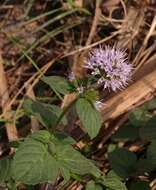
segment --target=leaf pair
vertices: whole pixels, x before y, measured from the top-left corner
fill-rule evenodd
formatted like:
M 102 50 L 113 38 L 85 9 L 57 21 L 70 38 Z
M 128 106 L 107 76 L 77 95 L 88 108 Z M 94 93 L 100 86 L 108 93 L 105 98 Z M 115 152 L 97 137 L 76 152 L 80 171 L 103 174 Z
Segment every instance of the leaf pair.
M 57 122 L 58 119 L 62 112 L 62 111 L 58 106 L 52 105 L 47 104 L 38 102 L 39 101 L 34 101 L 30 99 L 26 99 L 24 103 L 24 110 L 25 110 L 27 114 L 34 116 L 38 119 L 41 124 L 47 128 L 53 128 L 56 126 Z M 85 129 L 88 133 L 91 138 L 95 138 L 98 133 L 101 126 L 102 121 L 100 113 L 99 113 L 87 99 L 83 98 L 79 98 L 76 103 L 76 109 L 79 117 L 83 124 Z M 65 125 L 67 125 L 67 120 L 65 116 L 62 119 L 62 123 Z
M 68 138 L 64 138 L 57 136 L 51 136 L 48 132 L 43 130 L 36 133 L 31 136 L 26 138 L 24 142 L 19 146 L 19 148 L 15 154 L 12 167 L 13 169 L 13 178 L 17 181 L 22 182 L 26 184 L 36 184 L 46 182 L 50 182 L 55 181 L 57 177 L 61 174 L 64 178 L 64 179 L 69 180 L 71 172 L 78 175 L 91 174 L 95 176 L 99 176 L 100 174 L 99 170 L 94 165 L 91 161 L 87 159 L 72 147 Z

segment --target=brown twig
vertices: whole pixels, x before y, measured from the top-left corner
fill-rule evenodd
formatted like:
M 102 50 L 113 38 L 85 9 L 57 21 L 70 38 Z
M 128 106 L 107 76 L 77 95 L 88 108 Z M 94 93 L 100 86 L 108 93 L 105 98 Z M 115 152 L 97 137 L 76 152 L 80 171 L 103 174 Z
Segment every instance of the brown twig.
M 142 55 L 142 54 L 145 50 L 148 42 L 150 38 L 154 33 L 156 28 L 156 14 L 155 17 L 153 19 L 150 29 L 147 34 L 140 49 L 137 54 L 134 60 L 133 59 L 133 64 L 138 65 L 140 61 L 140 59 Z
M 94 18 L 92 24 L 89 35 L 85 44 L 85 47 L 90 45 L 95 35 L 99 19 L 101 14 L 100 5 L 101 0 L 96 0 L 96 5 Z M 81 53 L 81 54 L 77 56 L 77 58 L 73 64 L 72 71 L 77 78 L 82 78 L 85 74 L 84 64 L 85 64 L 84 58 L 86 53 L 87 53 L 87 50 L 85 50 L 85 51 Z
M 98 23 L 101 13 L 100 4 L 101 0 L 96 0 L 96 5 L 94 19 L 93 20 L 91 29 L 87 40 L 85 46 L 86 46 L 90 45 L 95 35 Z
M 62 58 L 64 58 L 68 56 L 73 55 L 77 53 L 79 53 L 90 49 L 94 47 L 107 41 L 110 40 L 115 37 L 121 32 L 118 31 L 113 33 L 111 33 L 113 34 L 103 39 L 91 44 L 87 46 L 85 46 L 83 47 L 70 52 L 64 55 Z
M 39 130 L 39 124 L 36 118 L 32 117 L 31 118 L 31 129 L 32 133 Z M 30 98 L 34 100 L 35 100 L 35 95 L 33 90 L 31 87 L 31 90 L 29 90 L 30 86 L 29 84 L 26 89 L 27 89 L 27 91 L 26 95 Z
M 8 86 L 6 77 L 3 65 L 3 61 L 1 53 L 0 54 L 0 90 L 1 102 L 2 112 L 3 112 L 7 113 L 4 115 L 4 119 L 10 121 L 11 117 L 12 117 L 11 110 L 11 106 L 6 106 L 8 102 L 10 102 L 9 94 L 8 90 Z M 9 142 L 10 141 L 18 139 L 18 135 L 16 127 L 13 123 L 8 123 L 10 122 L 6 123 L 6 125 L 5 125 L 8 138 Z
M 99 148 L 103 147 L 103 143 L 104 145 L 105 143 L 118 129 L 127 121 L 128 117 L 127 113 L 126 115 L 125 115 L 120 119 L 116 125 L 109 127 L 105 130 L 104 135 L 105 133 L 104 137 L 99 144 L 98 147 Z

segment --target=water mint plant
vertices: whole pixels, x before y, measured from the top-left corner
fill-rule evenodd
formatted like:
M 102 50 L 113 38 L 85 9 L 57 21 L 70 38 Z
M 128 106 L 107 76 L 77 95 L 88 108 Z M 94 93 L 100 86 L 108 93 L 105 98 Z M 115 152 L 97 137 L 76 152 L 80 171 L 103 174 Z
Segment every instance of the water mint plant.
M 156 17 L 155 10 L 156 4 L 154 0 L 143 1 L 131 0 L 115 0 L 33 0 L 0 0 L 0 9 L 1 26 L 0 35 L 0 154 L 0 190 L 151 190 L 156 190 L 156 103 L 155 92 L 156 88 L 154 84 L 156 80 L 155 55 L 156 51 L 155 44 L 156 38 L 155 31 Z M 125 89 L 132 82 L 134 66 L 138 68 L 136 72 L 138 81 L 133 81 L 132 88 Z M 136 108 L 137 104 L 141 106 Z
M 63 178 L 65 183 L 69 181 L 70 177 L 76 176 L 80 177 L 84 175 L 89 175 L 96 179 L 95 185 L 102 185 L 105 187 L 111 187 L 111 183 L 107 183 L 110 179 L 105 178 L 100 170 L 92 162 L 71 146 L 76 143 L 71 137 L 65 136 L 62 132 L 58 134 L 58 130 L 62 125 L 67 127 L 70 126 L 70 120 L 67 119 L 67 112 L 71 110 L 72 107 L 75 107 L 75 111 L 81 122 L 84 132 L 86 132 L 91 139 L 96 138 L 102 125 L 102 119 L 100 111 L 105 105 L 101 100 L 98 88 L 99 84 L 102 84 L 104 90 L 108 88 L 114 91 L 126 87 L 131 78 L 133 67 L 128 62 L 126 53 L 114 47 L 106 46 L 104 48 L 100 47 L 92 50 L 89 55 L 85 63 L 85 68 L 89 71 L 86 77 L 79 79 L 75 77 L 74 73 L 71 73 L 68 79 L 58 76 L 46 76 L 42 77 L 42 82 L 49 86 L 61 101 L 66 94 L 75 93 L 75 99 L 62 109 L 57 105 L 44 103 L 30 99 L 31 98 L 26 99 L 23 106 L 26 116 L 36 117 L 38 121 L 45 130 L 41 130 L 25 138 L 25 139 L 19 146 L 13 158 L 12 165 L 12 177 L 14 181 L 18 181 L 27 184 L 33 185 L 41 183 L 56 181 L 61 175 Z M 116 179 L 121 190 L 126 190 L 125 184 L 120 180 Z M 10 164 L 10 159 L 6 161 Z

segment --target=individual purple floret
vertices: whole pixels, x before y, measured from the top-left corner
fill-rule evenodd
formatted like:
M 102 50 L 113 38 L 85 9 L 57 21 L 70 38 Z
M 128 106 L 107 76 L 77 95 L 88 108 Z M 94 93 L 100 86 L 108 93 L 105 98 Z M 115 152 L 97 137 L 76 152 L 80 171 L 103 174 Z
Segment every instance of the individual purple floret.
M 127 56 L 127 54 L 123 51 L 114 46 L 115 47 L 105 46 L 104 48 L 102 47 L 97 48 L 92 50 L 92 52 L 90 54 L 88 59 L 87 59 L 85 67 L 89 69 L 90 70 L 92 75 L 96 76 L 98 79 L 98 84 L 102 84 L 104 85 L 104 89 L 108 88 L 109 89 L 113 89 L 111 90 L 115 91 L 118 89 L 122 89 L 127 86 L 127 85 L 131 78 L 133 67 L 132 65 L 128 63 Z
M 76 78 L 73 72 L 70 73 L 68 79 L 69 77 L 69 81 L 77 80 L 76 79 Z
M 105 104 L 100 101 L 95 101 L 94 104 L 95 107 L 99 112 Z

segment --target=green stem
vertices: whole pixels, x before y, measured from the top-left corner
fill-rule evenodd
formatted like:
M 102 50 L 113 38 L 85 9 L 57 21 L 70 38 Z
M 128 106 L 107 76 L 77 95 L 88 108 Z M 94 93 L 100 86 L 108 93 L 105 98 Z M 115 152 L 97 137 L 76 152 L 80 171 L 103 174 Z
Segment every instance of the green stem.
M 60 115 L 56 123 L 55 128 L 59 125 L 62 119 L 69 109 L 72 107 L 79 97 L 78 95 L 68 106 L 66 106 Z

